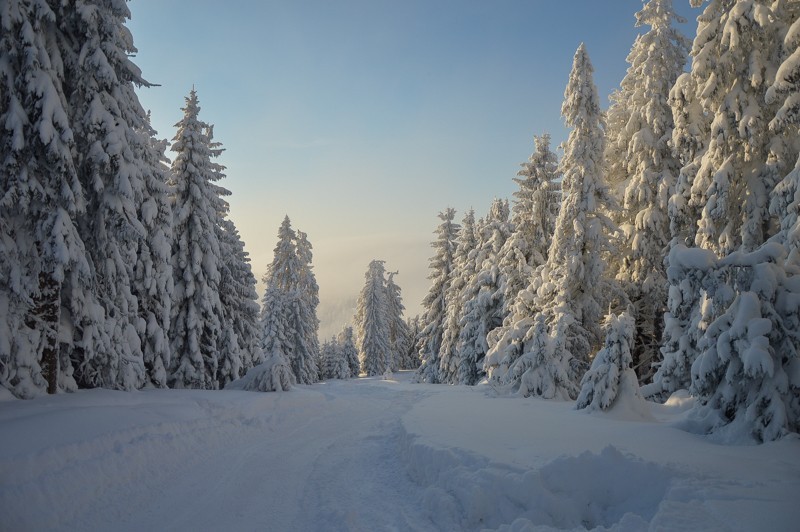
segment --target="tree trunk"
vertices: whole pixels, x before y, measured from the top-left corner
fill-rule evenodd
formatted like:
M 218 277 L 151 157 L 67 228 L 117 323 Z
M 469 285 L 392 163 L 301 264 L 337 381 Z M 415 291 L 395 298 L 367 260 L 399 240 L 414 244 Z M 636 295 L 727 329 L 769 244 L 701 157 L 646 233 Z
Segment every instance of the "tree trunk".
M 51 272 L 40 272 L 39 277 L 39 292 L 34 299 L 34 305 L 29 315 L 28 326 L 41 332 L 41 363 L 43 376 L 47 382 L 47 394 L 56 394 L 57 390 L 59 367 L 59 342 L 58 338 L 60 315 L 60 301 L 61 283 L 54 278 Z

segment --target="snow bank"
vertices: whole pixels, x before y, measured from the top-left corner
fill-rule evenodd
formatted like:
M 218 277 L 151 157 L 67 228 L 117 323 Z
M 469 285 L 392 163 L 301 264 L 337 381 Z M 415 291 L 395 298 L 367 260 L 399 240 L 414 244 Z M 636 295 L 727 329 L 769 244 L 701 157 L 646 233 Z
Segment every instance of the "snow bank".
M 673 473 L 666 468 L 625 455 L 611 445 L 598 454 L 586 452 L 576 457 L 562 457 L 537 470 L 522 470 L 488 462 L 486 458 L 456 449 L 437 449 L 420 443 L 410 434 L 403 449 L 412 479 L 426 487 L 422 505 L 437 526 L 443 529 L 523 529 L 527 527 L 542 526 L 564 529 L 607 527 L 623 525 L 627 528 L 646 528 L 647 522 L 653 518 L 671 483 Z
M 440 529 L 492 529 L 508 531 L 565 529 L 634 530 L 795 530 L 800 514 L 794 495 L 800 488 L 800 437 L 756 446 L 722 446 L 709 439 L 679 429 L 690 417 L 694 400 L 685 391 L 675 393 L 665 405 L 645 402 L 632 386 L 622 385 L 625 389 L 609 412 L 588 413 L 574 410 L 574 403 L 529 399 L 491 398 L 481 389 L 452 388 L 420 401 L 403 419 L 406 433 L 402 452 L 412 479 L 425 490 L 424 509 Z

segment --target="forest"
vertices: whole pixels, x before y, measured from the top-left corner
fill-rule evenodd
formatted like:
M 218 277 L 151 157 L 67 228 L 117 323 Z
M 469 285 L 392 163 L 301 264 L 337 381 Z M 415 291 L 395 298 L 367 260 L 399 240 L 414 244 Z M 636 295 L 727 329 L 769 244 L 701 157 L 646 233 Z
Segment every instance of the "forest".
M 158 138 L 136 92 L 149 86 L 133 59 L 133 37 L 125 25 L 131 14 L 124 1 L 0 0 L 0 386 L 21 399 L 94 388 L 132 391 L 149 388 L 282 391 L 324 380 L 380 375 L 413 368 L 417 383 L 490 386 L 497 394 L 576 401 L 577 409 L 607 410 L 622 393 L 661 403 L 683 389 L 696 399 L 694 415 L 701 432 L 743 434 L 763 443 L 800 432 L 800 250 L 800 3 L 786 0 L 690 0 L 703 9 L 693 41 L 678 32 L 671 0 L 649 0 L 635 16 L 642 30 L 627 58 L 629 68 L 606 110 L 599 98 L 589 51 L 583 44 L 576 51 L 560 111 L 570 132 L 559 158 L 546 131 L 535 137 L 532 156 L 520 166 L 513 200 L 495 199 L 483 219 L 468 210 L 459 224 L 451 207 L 441 211 L 429 267 L 431 284 L 420 317 L 407 318 L 392 268 L 376 258 L 368 266 L 352 324 L 334 338 L 319 339 L 318 296 L 310 238 L 284 218 L 260 300 L 249 255 L 229 212 L 221 143 L 201 116 L 198 90 L 189 91 L 171 144 Z

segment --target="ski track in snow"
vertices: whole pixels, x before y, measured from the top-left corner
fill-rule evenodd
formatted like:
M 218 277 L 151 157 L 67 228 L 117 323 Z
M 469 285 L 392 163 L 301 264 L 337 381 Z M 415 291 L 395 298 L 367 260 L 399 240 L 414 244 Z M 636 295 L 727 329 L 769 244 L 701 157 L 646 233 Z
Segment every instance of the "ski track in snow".
M 657 421 L 645 422 L 573 411 L 570 403 L 487 397 L 487 387 L 430 386 L 375 379 L 361 379 L 300 386 L 287 393 L 152 390 L 135 393 L 95 390 L 26 402 L 0 401 L 0 531 L 57 530 L 244 530 L 308 531 L 549 530 L 792 530 L 800 515 L 793 498 L 800 488 L 800 442 L 797 438 L 757 447 L 719 446 L 669 426 L 683 411 L 654 406 Z

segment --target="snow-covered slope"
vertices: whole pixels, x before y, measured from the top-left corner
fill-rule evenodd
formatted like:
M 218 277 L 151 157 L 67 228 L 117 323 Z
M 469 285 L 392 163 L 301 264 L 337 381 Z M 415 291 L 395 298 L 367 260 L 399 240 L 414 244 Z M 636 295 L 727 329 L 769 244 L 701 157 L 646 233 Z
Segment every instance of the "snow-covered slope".
M 800 441 L 797 437 L 759 446 L 722 446 L 674 427 L 685 416 L 686 404 L 654 405 L 650 422 L 623 409 L 603 415 L 575 411 L 572 403 L 493 396 L 491 388 L 411 384 L 407 372 L 393 380 L 363 379 L 299 386 L 287 393 L 228 391 L 155 390 L 130 393 L 96 390 L 26 401 L 0 400 L 0 530 L 477 530 L 481 529 L 528 530 L 603 528 L 621 530 L 794 530 L 800 516 L 795 494 L 800 493 Z

